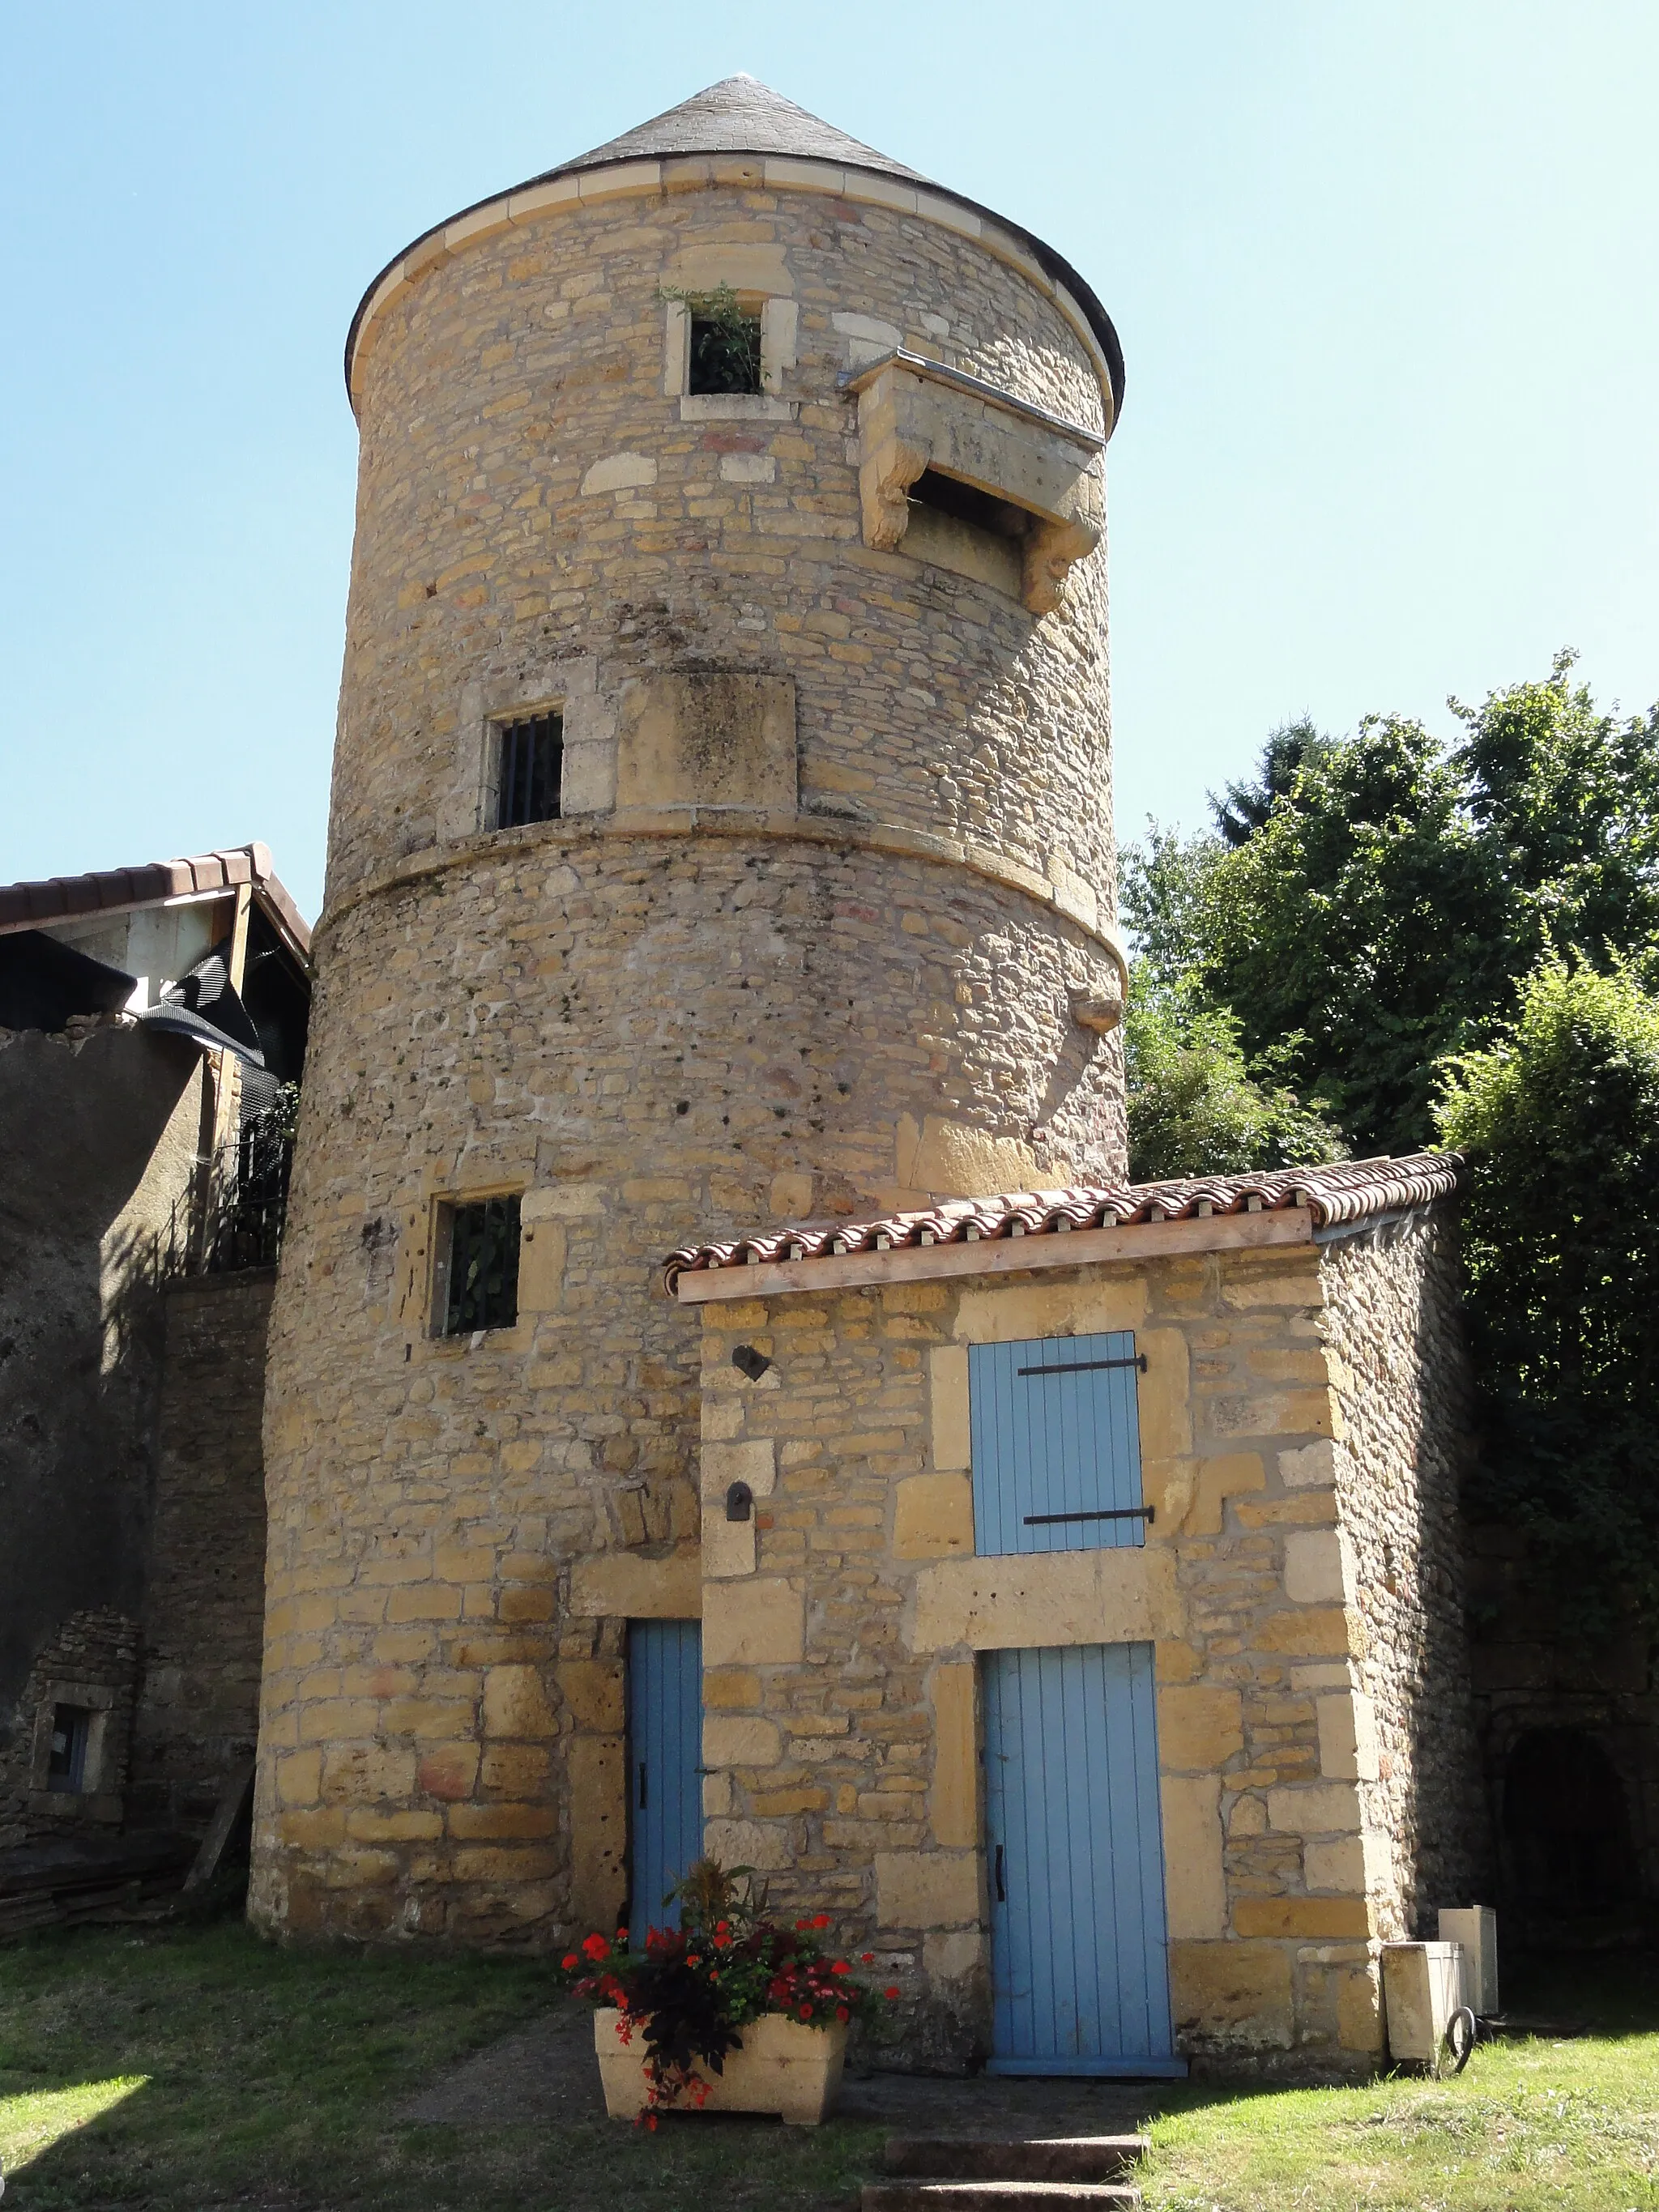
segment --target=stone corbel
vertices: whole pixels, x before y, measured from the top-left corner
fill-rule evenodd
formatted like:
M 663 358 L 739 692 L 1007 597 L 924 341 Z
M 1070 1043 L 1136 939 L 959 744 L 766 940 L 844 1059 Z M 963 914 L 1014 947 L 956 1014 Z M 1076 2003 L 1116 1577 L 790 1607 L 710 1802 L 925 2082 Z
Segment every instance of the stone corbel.
M 1100 434 L 1054 416 L 969 374 L 900 350 L 872 365 L 851 383 L 859 400 L 860 483 L 864 543 L 889 551 L 900 548 L 910 520 L 909 489 L 930 467 L 982 491 L 1029 517 L 1023 548 L 1023 600 L 1030 611 L 1042 616 L 1060 605 L 1069 568 L 1094 549 L 1104 526 Z

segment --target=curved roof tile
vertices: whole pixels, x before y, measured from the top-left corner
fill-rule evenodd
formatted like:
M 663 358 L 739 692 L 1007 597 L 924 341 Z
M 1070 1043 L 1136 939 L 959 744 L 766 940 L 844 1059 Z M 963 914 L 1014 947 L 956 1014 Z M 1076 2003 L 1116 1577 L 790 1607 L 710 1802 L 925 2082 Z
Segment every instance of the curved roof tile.
M 1060 1233 L 1179 1218 L 1307 1206 L 1319 1226 L 1334 1226 L 1432 1203 L 1455 1193 L 1463 1164 L 1460 1154 L 1447 1152 L 1133 1185 L 1084 1186 L 944 1202 L 936 1206 L 861 1220 L 800 1225 L 678 1249 L 664 1263 L 670 1293 L 683 1273 L 983 1239 Z

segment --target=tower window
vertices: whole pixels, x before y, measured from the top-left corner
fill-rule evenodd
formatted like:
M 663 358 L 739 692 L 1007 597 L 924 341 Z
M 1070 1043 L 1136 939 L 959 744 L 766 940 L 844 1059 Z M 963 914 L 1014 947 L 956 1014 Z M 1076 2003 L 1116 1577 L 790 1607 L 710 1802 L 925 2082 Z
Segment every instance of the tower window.
M 441 1333 L 450 1337 L 516 1325 L 521 1201 L 516 1194 L 447 1207 L 448 1230 L 438 1304 Z
M 1017 542 L 1024 538 L 1030 517 L 1012 504 L 966 483 L 929 468 L 909 488 L 908 496 L 912 503 L 927 507 L 995 536 Z
M 690 315 L 688 391 L 691 394 L 758 394 L 761 391 L 761 317 L 744 311 L 732 288 L 723 285 L 710 293 L 685 295 Z
M 50 1791 L 77 1794 L 83 1791 L 93 1714 L 88 1708 L 68 1704 L 54 1705 L 47 1768 L 47 1787 Z
M 561 785 L 563 749 L 562 714 L 550 711 L 506 724 L 500 728 L 500 756 L 496 828 L 505 828 L 558 818 L 561 812 Z

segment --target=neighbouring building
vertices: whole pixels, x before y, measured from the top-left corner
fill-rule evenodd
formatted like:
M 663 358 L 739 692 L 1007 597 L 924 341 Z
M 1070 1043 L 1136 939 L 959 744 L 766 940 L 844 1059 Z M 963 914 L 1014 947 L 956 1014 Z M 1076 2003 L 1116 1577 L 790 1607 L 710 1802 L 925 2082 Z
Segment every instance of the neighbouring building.
M 307 928 L 258 844 L 186 860 L 0 887 L 0 1844 L 204 1828 L 230 1771 L 254 1748 L 260 1663 L 264 1519 L 260 1435 L 264 1340 L 288 1168 L 282 1094 L 301 1073 L 310 986 Z
M 902 1985 L 911 2062 L 1158 2068 L 1206 2061 L 1364 2067 L 1378 2051 L 1376 1943 L 1468 1893 L 1480 1844 L 1451 1519 L 1464 1423 L 1444 1162 L 1373 1163 L 1314 1176 L 1127 1191 L 1110 799 L 1103 464 L 1124 386 L 1113 325 L 1084 278 L 1022 228 L 739 78 L 426 233 L 369 288 L 346 349 L 362 449 L 315 1015 L 271 1340 L 264 1433 L 270 1528 L 252 1913 L 283 1935 L 547 1945 L 625 1909 L 641 1923 L 705 1842 L 878 1947 Z M 1077 1888 L 1076 1962 L 1120 2009 L 1067 2014 L 1056 1963 L 1018 2031 L 994 1996 L 1034 1862 L 1007 1826 L 1016 1773 L 1025 1820 L 1127 1826 Z M 1022 1392 L 1054 1422 L 1052 1464 L 1030 1462 Z M 1111 1869 L 1133 1869 L 1133 1903 L 1096 1911 Z M 1133 1967 L 1144 2020 L 1129 2050 L 1120 2002 Z

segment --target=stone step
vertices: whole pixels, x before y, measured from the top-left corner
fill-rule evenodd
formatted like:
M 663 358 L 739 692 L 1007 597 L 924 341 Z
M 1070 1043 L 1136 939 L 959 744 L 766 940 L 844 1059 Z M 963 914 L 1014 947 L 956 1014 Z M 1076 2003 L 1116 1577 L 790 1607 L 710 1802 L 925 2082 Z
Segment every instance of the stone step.
M 889 2174 L 939 2179 L 1000 2179 L 1102 2182 L 1120 2179 L 1147 2154 L 1148 2138 L 1139 2135 L 1097 2135 L 1069 2137 L 1010 2138 L 893 2136 L 886 2143 L 885 2163 Z
M 865 2185 L 860 2198 L 861 2212 L 1107 2212 L 1107 2208 L 1136 2208 L 1142 2203 L 1139 2190 L 1119 2184 L 1088 2181 L 1012 2179 L 903 2179 Z

